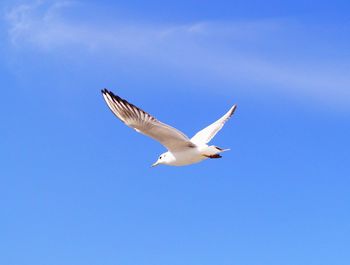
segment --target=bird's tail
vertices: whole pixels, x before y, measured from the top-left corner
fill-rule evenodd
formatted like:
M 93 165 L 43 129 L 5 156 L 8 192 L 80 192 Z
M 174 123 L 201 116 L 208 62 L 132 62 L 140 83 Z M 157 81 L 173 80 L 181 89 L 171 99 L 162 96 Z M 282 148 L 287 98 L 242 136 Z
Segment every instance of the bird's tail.
M 229 149 L 225 149 L 215 146 L 211 146 L 209 147 L 214 147 L 218 152 L 219 153 L 231 150 Z
M 229 149 L 223 149 L 219 147 L 212 145 L 213 146 L 209 146 L 204 150 L 203 154 L 204 153 L 203 155 L 207 157 L 213 158 L 217 158 L 222 157 L 219 154 L 226 151 L 231 150 Z

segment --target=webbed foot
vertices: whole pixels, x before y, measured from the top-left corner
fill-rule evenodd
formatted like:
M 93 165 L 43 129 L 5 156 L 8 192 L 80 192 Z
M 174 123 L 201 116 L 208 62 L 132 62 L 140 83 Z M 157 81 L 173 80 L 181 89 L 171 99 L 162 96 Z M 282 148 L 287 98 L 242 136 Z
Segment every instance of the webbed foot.
M 217 158 L 221 158 L 223 157 L 219 154 L 216 154 L 212 155 L 204 155 L 205 157 L 213 159 Z

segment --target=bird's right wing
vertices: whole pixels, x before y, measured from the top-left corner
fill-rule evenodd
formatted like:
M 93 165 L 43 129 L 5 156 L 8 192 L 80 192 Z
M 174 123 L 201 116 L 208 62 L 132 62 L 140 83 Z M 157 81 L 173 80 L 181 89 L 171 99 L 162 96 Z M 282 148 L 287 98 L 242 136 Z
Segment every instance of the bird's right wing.
M 215 122 L 200 131 L 195 135 L 191 138 L 191 142 L 192 142 L 197 145 L 206 144 L 219 132 L 224 125 L 227 120 L 232 116 L 237 106 L 238 105 L 233 105 L 229 111 L 223 116 Z
M 112 112 L 123 122 L 128 126 L 143 134 L 148 136 L 154 139 L 159 142 L 163 145 L 170 151 L 179 151 L 187 148 L 196 147 L 185 134 L 174 128 L 157 120 L 156 118 L 130 103 L 116 95 L 106 89 L 103 89 L 102 93 L 105 100 Z

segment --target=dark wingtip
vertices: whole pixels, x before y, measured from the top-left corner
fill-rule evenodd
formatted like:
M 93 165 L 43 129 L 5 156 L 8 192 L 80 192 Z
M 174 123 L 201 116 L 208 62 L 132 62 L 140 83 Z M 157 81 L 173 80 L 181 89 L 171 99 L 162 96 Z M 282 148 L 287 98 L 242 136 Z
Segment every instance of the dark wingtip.
M 234 113 L 237 107 L 237 104 L 234 104 L 231 109 L 232 109 L 230 115 L 229 113 L 230 118 Z
M 120 101 L 122 101 L 127 104 L 134 106 L 135 105 L 133 105 L 127 101 L 117 95 L 116 95 L 111 91 L 109 91 L 109 90 L 105 88 L 101 90 L 101 91 L 103 95 L 109 94 L 108 95 L 115 100 Z

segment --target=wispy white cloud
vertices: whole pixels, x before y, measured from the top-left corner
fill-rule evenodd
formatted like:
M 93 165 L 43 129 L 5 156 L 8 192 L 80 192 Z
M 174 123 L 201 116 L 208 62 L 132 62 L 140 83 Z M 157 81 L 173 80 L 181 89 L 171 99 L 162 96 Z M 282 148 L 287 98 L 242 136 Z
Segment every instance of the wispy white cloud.
M 67 1 L 57 1 L 51 4 L 44 1 L 37 1 L 30 4 L 24 4 L 13 7 L 6 15 L 9 39 L 14 46 L 20 49 L 32 48 L 41 50 L 48 53 L 66 49 L 84 49 L 88 53 L 102 53 L 106 51 L 122 56 L 139 57 L 162 65 L 167 64 L 181 72 L 193 72 L 229 83 L 235 84 L 239 81 L 270 88 L 270 92 L 286 93 L 291 96 L 316 98 L 321 102 L 327 102 L 333 104 L 342 103 L 346 105 L 350 100 L 350 76 L 345 74 L 347 70 L 344 62 L 334 62 L 327 59 L 318 58 L 317 62 L 302 56 L 291 63 L 289 59 L 298 53 L 299 49 L 293 49 L 293 44 L 285 42 L 280 45 L 288 44 L 285 53 L 292 51 L 292 56 L 283 55 L 283 48 L 274 43 L 269 42 L 270 39 L 284 38 L 292 28 L 289 21 L 279 20 L 246 21 L 236 22 L 203 22 L 181 25 L 138 24 L 117 20 L 112 23 L 71 21 L 64 16 L 64 11 L 68 8 L 74 7 L 75 2 Z M 280 51 L 281 55 L 273 50 L 256 48 L 260 45 L 265 47 L 270 45 Z M 250 92 L 264 92 L 255 90 Z M 315 41 L 314 45 L 319 44 Z M 319 55 L 322 56 L 322 50 Z

